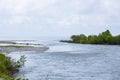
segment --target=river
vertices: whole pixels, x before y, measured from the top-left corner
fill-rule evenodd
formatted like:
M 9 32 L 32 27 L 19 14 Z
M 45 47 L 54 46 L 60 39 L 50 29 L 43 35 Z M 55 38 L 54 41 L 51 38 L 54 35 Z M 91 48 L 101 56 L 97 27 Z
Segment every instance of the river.
M 15 76 L 29 78 L 29 80 L 120 80 L 120 46 L 110 45 L 96 45 L 80 44 L 64 43 L 60 42 L 57 40 L 49 40 L 43 41 L 45 40 L 39 42 L 49 47 L 49 50 L 44 52 L 16 52 L 8 54 L 13 57 L 12 58 L 18 59 L 21 55 L 25 55 L 27 57 L 26 61 L 27 60 L 24 67 L 20 69 L 20 73 Z

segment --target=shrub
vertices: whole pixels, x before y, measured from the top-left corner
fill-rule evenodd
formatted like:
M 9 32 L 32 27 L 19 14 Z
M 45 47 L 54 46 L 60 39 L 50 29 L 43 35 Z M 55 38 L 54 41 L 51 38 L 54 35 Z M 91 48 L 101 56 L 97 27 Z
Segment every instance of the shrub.
M 13 78 L 12 75 L 18 72 L 19 72 L 19 68 L 23 66 L 24 66 L 25 60 L 26 62 L 26 58 L 23 54 L 23 57 L 22 55 L 20 59 L 16 61 L 17 60 L 12 59 L 9 57 L 8 57 L 5 55 L 1 53 L 0 54 L 0 78 L 4 78 L 6 80 L 29 80 L 27 79 L 22 79 L 20 78 L 16 79 L 18 78 Z

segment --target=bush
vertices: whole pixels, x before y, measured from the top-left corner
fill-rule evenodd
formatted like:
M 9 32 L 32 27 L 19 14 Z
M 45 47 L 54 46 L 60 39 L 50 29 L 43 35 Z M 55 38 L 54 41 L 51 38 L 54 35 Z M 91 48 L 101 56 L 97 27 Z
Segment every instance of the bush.
M 24 66 L 25 60 L 26 62 L 26 58 L 23 54 L 23 57 L 22 55 L 20 59 L 16 61 L 17 60 L 12 59 L 9 57 L 8 57 L 5 55 L 1 53 L 0 54 L 0 78 L 4 78 L 6 80 L 29 80 L 27 79 L 23 79 L 19 78 L 17 79 L 12 77 L 12 75 L 18 72 L 19 72 L 19 68 L 23 66 Z

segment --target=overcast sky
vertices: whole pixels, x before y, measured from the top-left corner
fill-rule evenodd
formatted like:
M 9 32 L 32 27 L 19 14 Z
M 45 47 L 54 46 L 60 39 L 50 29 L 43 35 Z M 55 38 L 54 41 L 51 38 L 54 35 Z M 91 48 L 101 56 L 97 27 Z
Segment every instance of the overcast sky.
M 69 36 L 73 34 L 78 34 L 82 33 L 87 34 L 97 34 L 107 29 L 109 29 L 114 35 L 119 34 L 120 34 L 120 0 L 0 0 L 0 36 L 3 37 L 15 37 L 13 36 L 20 37 L 28 37 L 51 36 Z

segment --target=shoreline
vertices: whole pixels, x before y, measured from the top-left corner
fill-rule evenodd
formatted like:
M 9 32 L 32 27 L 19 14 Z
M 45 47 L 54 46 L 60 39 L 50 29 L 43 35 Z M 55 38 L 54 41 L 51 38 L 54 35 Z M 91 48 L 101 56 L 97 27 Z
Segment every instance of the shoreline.
M 4 41 L 0 41 L 0 52 L 6 53 L 15 52 L 29 51 L 41 52 L 45 51 L 49 49 L 49 47 L 47 47 L 41 44 L 36 43 L 32 43 L 28 42 L 25 40 L 21 42 L 12 41 L 6 40 Z
M 97 44 L 93 43 L 95 44 L 85 43 L 76 43 L 70 40 L 60 40 L 59 42 L 65 43 L 69 43 L 78 44 L 82 44 L 95 45 L 111 45 L 120 46 L 120 44 Z

